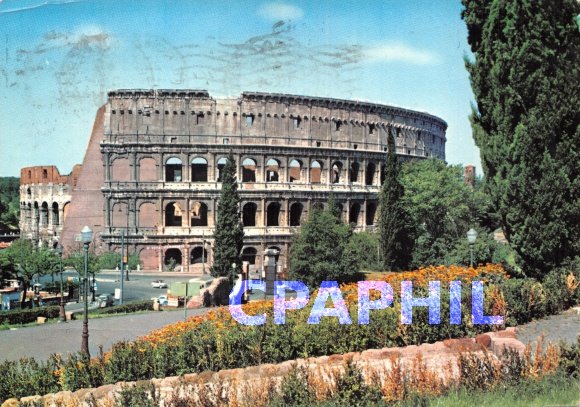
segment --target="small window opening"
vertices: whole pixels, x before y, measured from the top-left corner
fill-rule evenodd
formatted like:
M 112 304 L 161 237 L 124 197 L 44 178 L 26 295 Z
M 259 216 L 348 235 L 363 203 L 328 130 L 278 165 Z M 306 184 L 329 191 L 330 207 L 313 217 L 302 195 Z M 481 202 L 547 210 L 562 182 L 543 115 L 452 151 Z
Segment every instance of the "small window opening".
M 316 141 L 318 142 L 316 142 L 316 147 L 320 147 L 321 146 L 321 142 Z
M 252 114 L 248 114 L 250 115 L 246 115 L 245 119 L 246 123 L 246 127 L 252 127 L 254 123 L 254 115 Z
M 48 173 L 46 169 L 43 169 L 43 177 L 44 179 L 48 178 Z
M 342 124 L 342 122 L 341 121 L 337 121 L 335 122 L 336 128 L 335 127 L 336 131 L 340 131 Z
M 223 140 L 223 144 L 225 145 L 229 144 L 229 138 L 224 138 Z
M 299 129 L 301 124 L 302 119 L 299 117 L 294 117 L 293 120 L 293 125 L 294 129 Z

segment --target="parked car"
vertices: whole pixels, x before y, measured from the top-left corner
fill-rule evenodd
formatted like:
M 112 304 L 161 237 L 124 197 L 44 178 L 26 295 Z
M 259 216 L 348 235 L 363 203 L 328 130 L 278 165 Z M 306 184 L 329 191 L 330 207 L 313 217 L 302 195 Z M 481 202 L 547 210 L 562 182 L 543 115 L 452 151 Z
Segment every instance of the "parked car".
M 97 297 L 97 299 L 100 308 L 103 308 L 114 305 L 114 299 L 113 295 L 109 294 L 102 294 Z
M 154 288 L 168 288 L 168 284 L 162 280 L 156 280 L 151 282 L 151 287 Z
M 157 299 L 157 300 L 161 306 L 167 306 L 168 304 L 168 299 L 166 295 L 160 295 Z

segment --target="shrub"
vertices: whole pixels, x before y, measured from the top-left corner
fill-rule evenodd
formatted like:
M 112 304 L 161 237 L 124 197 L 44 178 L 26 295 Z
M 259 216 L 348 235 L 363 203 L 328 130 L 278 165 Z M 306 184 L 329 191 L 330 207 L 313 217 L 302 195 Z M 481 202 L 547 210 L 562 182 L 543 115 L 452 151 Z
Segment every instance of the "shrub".
M 506 326 L 513 326 L 531 321 L 533 319 L 542 317 L 546 315 L 549 308 L 547 304 L 546 293 L 541 283 L 534 279 L 528 278 L 524 279 L 511 279 L 506 281 L 501 285 L 501 289 L 507 304 Z
M 0 324 L 24 324 L 34 322 L 36 322 L 38 317 L 55 318 L 59 316 L 60 309 L 59 306 L 51 306 L 47 307 L 44 307 L 28 309 L 23 309 L 0 312 Z
M 93 314 L 106 314 L 129 313 L 136 312 L 140 311 L 153 310 L 153 302 L 150 300 L 143 300 L 110 307 L 100 308 L 90 312 Z

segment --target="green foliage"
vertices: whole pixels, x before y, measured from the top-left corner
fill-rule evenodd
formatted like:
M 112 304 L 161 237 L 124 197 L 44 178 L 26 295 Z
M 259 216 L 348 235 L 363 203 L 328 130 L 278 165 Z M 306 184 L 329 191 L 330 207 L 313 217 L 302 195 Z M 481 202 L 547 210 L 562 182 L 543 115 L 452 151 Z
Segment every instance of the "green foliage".
M 143 300 L 123 304 L 104 308 L 100 308 L 91 312 L 91 314 L 103 315 L 110 314 L 127 313 L 131 313 L 141 311 L 153 311 L 153 302 L 150 300 Z
M 350 226 L 342 223 L 337 215 L 334 200 L 330 200 L 326 209 L 313 208 L 310 213 L 306 222 L 302 224 L 292 243 L 290 257 L 289 279 L 303 281 L 310 287 L 319 286 L 321 281 L 328 280 L 343 282 L 355 282 L 359 275 L 353 246 L 349 244 L 352 233 Z
M 0 233 L 7 233 L 14 232 L 18 230 L 20 203 L 19 194 L 19 186 L 20 188 L 19 178 L 13 177 L 0 177 Z
M 383 270 L 383 268 L 379 258 L 379 234 L 370 232 L 365 231 L 357 233 L 353 233 L 349 242 L 348 247 L 355 259 L 355 263 L 359 270 Z
M 486 177 L 486 186 L 491 195 L 493 204 L 499 214 L 503 231 L 511 245 L 521 258 L 526 274 L 538 277 L 580 253 L 580 229 L 578 225 L 580 180 L 578 163 L 580 159 L 578 147 L 580 140 L 577 110 L 580 94 L 580 34 L 576 18 L 580 11 L 580 4 L 573 0 L 543 1 L 491 1 L 461 0 L 465 8 L 462 15 L 468 30 L 468 40 L 475 59 L 466 63 L 477 104 L 473 109 L 471 120 L 475 142 L 479 148 Z
M 340 405 L 351 406 L 373 406 L 382 401 L 382 395 L 379 387 L 372 387 L 366 384 L 360 371 L 351 361 L 347 361 L 345 368 L 345 372 L 337 378 L 337 389 L 336 394 L 332 397 L 332 401 L 336 402 Z
M 12 361 L 5 361 L 0 364 L 0 371 L 2 371 L 2 378 L 0 381 L 0 402 L 14 396 L 18 398 L 36 394 L 42 395 L 59 391 L 59 387 L 58 378 L 52 373 L 58 368 L 58 360 L 54 358 L 49 359 L 46 363 L 40 363 L 32 358 L 22 358 L 18 362 Z
M 128 385 L 123 387 L 116 401 L 115 406 L 122 407 L 128 406 L 135 407 L 155 407 L 159 405 L 159 393 L 155 386 L 149 382 L 144 383 L 139 383 L 134 386 Z
M 489 207 L 489 199 L 480 188 L 472 188 L 464 183 L 462 166 L 449 166 L 439 159 L 409 161 L 402 166 L 401 179 L 405 192 L 402 202 L 413 227 L 414 245 L 412 267 L 450 263 L 451 260 L 465 261 L 461 258 L 465 253 L 461 246 L 466 244 L 466 232 L 473 227 L 477 228 L 482 238 L 494 228 L 493 217 L 488 215 Z M 490 258 L 489 252 L 485 257 Z
M 120 266 L 121 258 L 120 253 L 114 252 L 103 252 L 98 258 L 98 270 L 113 270 Z M 141 264 L 138 254 L 130 254 L 127 259 L 128 261 L 127 265 L 130 270 L 136 270 L 138 265 L 140 266 Z
M 380 247 L 381 261 L 384 269 L 391 271 L 406 268 L 409 263 L 409 258 L 410 248 L 412 241 L 409 237 L 409 227 L 407 224 L 407 215 L 404 208 L 402 199 L 404 194 L 404 188 L 400 179 L 400 165 L 397 159 L 395 143 L 393 134 L 391 132 L 388 139 L 389 146 L 386 163 L 384 167 L 384 181 L 379 194 L 379 220 L 378 224 L 380 240 Z
M 59 306 L 52 306 L 48 307 L 40 307 L 29 309 L 21 309 L 5 311 L 0 312 L 0 324 L 8 324 L 12 325 L 36 322 L 38 317 L 55 318 L 59 317 Z
M 294 365 L 288 374 L 282 380 L 278 393 L 269 405 L 270 407 L 295 406 L 311 406 L 315 401 L 314 393 L 310 387 L 308 382 L 309 378 L 309 374 L 307 369 L 303 367 L 300 368 Z
M 242 269 L 241 253 L 244 235 L 240 212 L 240 201 L 236 176 L 236 164 L 232 155 L 230 154 L 227 159 L 222 171 L 222 185 L 217 210 L 217 219 L 214 234 L 214 262 L 211 269 L 211 274 L 215 277 L 226 276 L 230 278 L 230 282 L 233 283 Z M 231 265 L 235 263 L 236 265 L 235 270 Z
M 55 253 L 46 248 L 35 248 L 31 241 L 18 239 L 11 244 L 7 249 L 0 251 L 0 266 L 5 274 L 4 278 L 7 276 L 18 279 L 21 283 L 22 290 L 26 291 L 30 285 L 34 278 L 42 275 L 55 273 L 59 271 L 59 259 Z M 22 305 L 24 304 L 25 299 L 23 296 Z
M 510 251 L 509 246 L 495 241 L 490 234 L 478 227 L 476 228 L 478 235 L 473 248 L 473 259 L 474 265 L 492 263 L 510 267 L 508 263 L 510 259 L 509 255 Z M 470 246 L 466 238 L 460 238 L 455 241 L 455 245 L 447 255 L 444 264 L 451 265 L 451 264 L 469 266 L 470 264 Z
M 84 257 L 85 255 L 83 250 L 71 252 L 67 258 L 63 260 L 63 265 L 71 267 L 75 270 L 82 276 L 84 275 L 84 266 L 85 262 Z M 94 274 L 100 272 L 100 265 L 99 256 L 96 255 L 94 251 L 89 249 L 88 254 L 88 261 L 87 265 L 88 273 Z

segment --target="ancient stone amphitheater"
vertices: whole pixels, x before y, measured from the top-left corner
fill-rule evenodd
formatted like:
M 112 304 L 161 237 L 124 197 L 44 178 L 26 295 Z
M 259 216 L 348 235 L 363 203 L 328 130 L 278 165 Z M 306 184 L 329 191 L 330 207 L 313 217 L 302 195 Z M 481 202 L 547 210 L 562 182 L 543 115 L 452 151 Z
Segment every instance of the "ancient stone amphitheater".
M 397 154 L 407 159 L 433 157 L 445 159 L 446 122 L 429 114 L 391 106 L 349 100 L 267 93 L 245 92 L 237 98 L 217 99 L 202 90 L 117 90 L 109 93 L 108 101 L 98 112 L 83 164 L 72 190 L 68 207 L 61 234 L 55 237 L 67 248 L 75 246 L 75 237 L 86 223 L 95 230 L 99 250 L 117 250 L 122 240 L 130 252 L 138 253 L 146 270 L 162 270 L 175 263 L 180 270 L 200 271 L 202 262 L 212 263 L 212 236 L 220 187 L 220 172 L 230 151 L 237 165 L 245 237 L 243 259 L 255 267 L 261 267 L 264 249 L 274 248 L 279 251 L 279 267 L 285 269 L 292 235 L 314 206 L 323 206 L 332 193 L 341 208 L 344 221 L 352 223 L 358 231 L 375 228 L 377 209 L 377 193 L 381 184 L 382 164 L 386 155 L 388 134 L 395 135 Z M 22 198 L 23 206 L 31 205 L 32 212 L 21 220 L 29 231 L 41 230 L 33 208 L 53 207 L 41 195 L 33 193 Z M 43 186 L 42 178 L 22 186 L 22 192 Z M 43 214 L 40 223 L 50 224 Z

